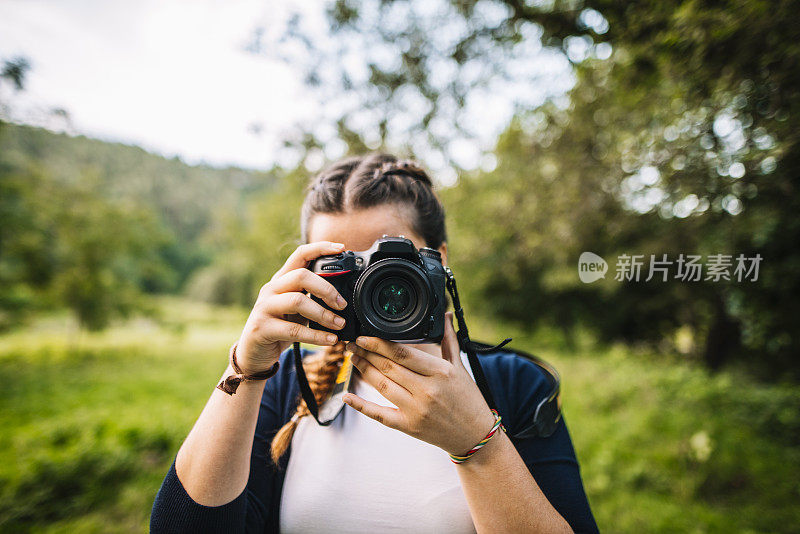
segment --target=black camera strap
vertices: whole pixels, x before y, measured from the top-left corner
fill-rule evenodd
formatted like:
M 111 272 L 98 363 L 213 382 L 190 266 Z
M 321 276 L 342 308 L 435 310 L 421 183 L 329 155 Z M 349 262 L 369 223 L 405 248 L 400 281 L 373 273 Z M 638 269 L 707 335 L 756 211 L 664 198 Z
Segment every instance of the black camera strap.
M 560 376 L 556 369 L 546 361 L 522 351 L 502 348 L 512 340 L 507 338 L 499 344 L 492 346 L 470 340 L 469 335 L 457 290 L 455 278 L 449 267 L 445 267 L 446 277 L 446 287 L 452 298 L 458 326 L 457 337 L 460 347 L 467 355 L 476 383 L 490 408 L 498 410 L 477 354 L 491 353 L 501 350 L 515 354 L 532 362 L 542 369 L 547 377 L 550 384 L 550 393 L 537 404 L 533 420 L 510 436 L 517 439 L 536 437 L 548 437 L 554 433 L 561 418 L 560 405 Z
M 293 342 L 293 348 L 294 364 L 302 397 L 305 401 L 310 413 L 319 424 L 323 426 L 329 425 L 333 419 L 321 421 L 319 418 L 319 408 L 310 386 L 302 364 L 302 357 L 299 342 Z
M 454 312 L 458 327 L 456 334 L 460 349 L 464 351 L 467 355 L 476 383 L 490 408 L 497 410 L 497 406 L 480 362 L 477 353 L 489 353 L 497 350 L 501 348 L 513 339 L 507 338 L 497 345 L 488 347 L 475 344 L 470 340 L 467 326 L 464 317 L 464 312 L 460 302 L 454 275 L 449 267 L 445 267 L 446 279 L 446 287 L 453 301 Z

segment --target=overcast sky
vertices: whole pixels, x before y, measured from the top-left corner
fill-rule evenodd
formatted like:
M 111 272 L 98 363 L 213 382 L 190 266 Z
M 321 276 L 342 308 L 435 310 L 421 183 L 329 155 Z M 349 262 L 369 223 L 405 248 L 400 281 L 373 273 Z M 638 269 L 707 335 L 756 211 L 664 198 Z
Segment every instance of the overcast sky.
M 14 97 L 12 104 L 33 121 L 36 108 L 59 106 L 70 112 L 76 131 L 92 136 L 134 143 L 168 155 L 177 154 L 192 162 L 264 167 L 274 162 L 270 141 L 291 123 L 313 111 L 302 96 L 302 86 L 296 73 L 283 64 L 247 53 L 242 48 L 256 25 L 279 23 L 285 12 L 277 0 L 218 1 L 214 0 L 171 1 L 157 0 L 118 1 L 102 0 L 70 1 L 0 0 L 0 59 L 22 54 L 32 61 L 25 93 Z M 253 135 L 248 126 L 258 122 L 266 125 L 262 137 Z
M 290 165 L 294 162 L 283 160 L 276 146 L 293 122 L 313 121 L 321 106 L 304 89 L 298 72 L 281 62 L 243 50 L 255 27 L 282 28 L 289 4 L 294 10 L 301 6 L 307 16 L 322 21 L 324 1 L 313 0 L 290 4 L 276 0 L 0 0 L 0 60 L 22 54 L 32 63 L 24 93 L 10 95 L 7 83 L 1 100 L 10 103 L 16 120 L 41 124 L 44 110 L 59 106 L 69 112 L 75 133 L 134 144 L 168 156 L 178 155 L 188 162 L 263 168 L 276 163 Z M 502 117 L 486 131 L 499 131 L 508 117 Z M 253 133 L 252 124 L 262 125 L 260 136 Z

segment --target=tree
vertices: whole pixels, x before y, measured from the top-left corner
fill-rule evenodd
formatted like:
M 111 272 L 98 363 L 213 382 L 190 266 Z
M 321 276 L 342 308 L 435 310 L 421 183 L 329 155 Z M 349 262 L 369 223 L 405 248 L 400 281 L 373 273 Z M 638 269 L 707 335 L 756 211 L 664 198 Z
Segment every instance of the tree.
M 480 237 L 490 234 L 489 244 L 475 256 L 477 286 L 487 296 L 497 284 L 520 295 L 493 305 L 509 317 L 545 317 L 567 326 L 582 320 L 581 308 L 595 309 L 600 294 L 610 311 L 589 322 L 607 339 L 653 340 L 670 336 L 677 327 L 690 327 L 708 365 L 716 368 L 733 358 L 758 362 L 758 368 L 773 376 L 786 372 L 800 376 L 797 304 L 800 268 L 797 178 L 799 173 L 800 33 L 793 21 L 797 1 L 732 0 L 707 4 L 688 0 L 612 2 L 608 0 L 534 2 L 474 0 L 465 2 L 355 2 L 338 0 L 328 12 L 330 34 L 318 39 L 297 19 L 288 34 L 304 41 L 309 50 L 308 81 L 339 104 L 334 122 L 378 144 L 403 145 L 419 152 L 421 138 L 448 157 L 454 139 L 472 133 L 464 118 L 474 95 L 493 90 L 514 81 L 517 117 L 496 149 L 497 171 L 461 182 L 457 200 L 485 215 Z M 586 246 L 613 252 L 728 254 L 765 258 L 758 283 L 622 284 L 616 289 L 588 290 L 558 277 L 577 263 L 574 253 Z M 535 89 L 534 54 L 541 47 L 570 61 L 575 82 L 567 100 L 532 104 L 524 97 Z M 352 50 L 363 50 L 363 61 L 329 61 L 328 53 L 353 58 Z M 513 230 L 490 221 L 515 221 Z M 558 246 L 542 244 L 556 234 Z M 500 273 L 489 258 L 507 269 Z
M 17 57 L 11 59 L 3 60 L 3 66 L 0 70 L 0 79 L 6 80 L 12 83 L 15 89 L 19 91 L 23 89 L 26 75 L 30 68 L 30 63 L 25 57 Z

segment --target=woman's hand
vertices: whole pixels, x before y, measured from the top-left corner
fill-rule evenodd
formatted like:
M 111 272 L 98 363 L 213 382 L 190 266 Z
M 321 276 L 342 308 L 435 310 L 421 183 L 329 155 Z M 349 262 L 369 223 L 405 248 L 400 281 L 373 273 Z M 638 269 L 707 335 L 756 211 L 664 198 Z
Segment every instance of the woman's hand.
M 462 363 L 460 351 L 452 323 L 452 313 L 445 314 L 445 333 L 441 344 L 443 359 L 415 348 L 374 337 L 361 337 L 345 346 L 354 354 L 352 360 L 362 377 L 397 408 L 377 405 L 351 393 L 344 395 L 344 401 L 360 412 L 385 425 L 437 446 L 451 454 L 463 455 L 482 439 L 494 424 L 495 419 L 477 386 Z
M 335 345 L 338 339 L 335 334 L 309 328 L 306 322 L 310 319 L 331 329 L 341 329 L 345 322 L 343 318 L 322 306 L 300 291 L 304 290 L 320 298 L 331 308 L 340 310 L 345 308 L 347 303 L 331 284 L 322 277 L 306 269 L 308 262 L 322 255 L 339 253 L 345 249 L 343 244 L 324 241 L 299 246 L 289 257 L 285 263 L 261 289 L 241 335 L 236 351 L 237 362 L 246 375 L 268 370 L 278 359 L 281 353 L 293 342 L 297 341 L 320 345 Z

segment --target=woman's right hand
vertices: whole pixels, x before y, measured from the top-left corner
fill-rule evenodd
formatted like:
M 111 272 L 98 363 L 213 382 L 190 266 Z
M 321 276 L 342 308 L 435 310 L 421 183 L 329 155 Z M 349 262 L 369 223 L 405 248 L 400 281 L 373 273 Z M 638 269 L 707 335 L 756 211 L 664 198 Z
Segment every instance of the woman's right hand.
M 328 281 L 307 269 L 308 262 L 322 255 L 335 254 L 344 251 L 344 244 L 324 241 L 299 246 L 289 257 L 285 263 L 261 289 L 239 340 L 236 351 L 236 361 L 246 375 L 268 370 L 277 361 L 280 355 L 291 343 L 296 341 L 319 345 L 335 345 L 339 338 L 335 334 L 309 328 L 306 323 L 309 319 L 332 329 L 341 329 L 344 325 L 344 319 L 308 297 L 303 290 L 320 298 L 333 309 L 340 310 L 346 308 L 347 302 Z

